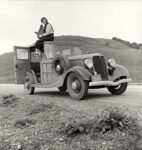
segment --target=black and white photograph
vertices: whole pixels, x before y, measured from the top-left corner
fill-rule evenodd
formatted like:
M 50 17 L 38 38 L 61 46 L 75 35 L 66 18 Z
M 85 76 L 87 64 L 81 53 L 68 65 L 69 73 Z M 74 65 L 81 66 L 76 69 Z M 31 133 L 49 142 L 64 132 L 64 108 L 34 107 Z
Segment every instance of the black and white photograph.
M 142 150 L 142 0 L 0 0 L 0 97 L 0 150 Z

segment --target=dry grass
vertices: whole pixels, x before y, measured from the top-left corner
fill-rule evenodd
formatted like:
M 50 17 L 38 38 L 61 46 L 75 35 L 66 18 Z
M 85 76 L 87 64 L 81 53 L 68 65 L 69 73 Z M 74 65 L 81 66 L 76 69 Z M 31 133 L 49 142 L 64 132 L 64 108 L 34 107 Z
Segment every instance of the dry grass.
M 52 109 L 55 105 L 54 103 L 51 103 L 47 104 L 38 104 L 34 106 L 34 107 L 29 110 L 28 111 L 28 115 L 32 115 L 42 112 Z
M 9 141 L 5 141 L 7 140 L 3 137 L 0 137 L 0 150 L 12 150 L 12 147 L 10 142 Z
M 104 110 L 97 118 L 96 118 L 89 120 L 88 119 L 80 122 L 79 120 L 77 121 L 75 120 L 71 122 L 66 124 L 62 124 L 62 126 L 60 130 L 60 133 L 65 136 L 66 141 L 74 141 L 75 138 L 79 139 L 82 137 L 88 137 L 91 142 L 95 143 L 95 141 L 100 141 L 102 144 L 104 141 L 104 148 L 108 149 L 117 150 L 130 150 L 128 149 L 137 150 L 139 149 L 139 142 L 142 138 L 139 132 L 140 131 L 140 127 L 138 125 L 137 119 L 133 117 L 126 114 L 122 109 L 118 108 L 114 107 L 116 108 Z M 94 147 L 93 148 L 97 150 L 101 149 L 102 148 L 92 146 Z M 89 143 L 87 140 L 87 146 L 88 144 L 90 149 L 92 147 Z
M 63 133 L 68 136 L 74 136 L 80 134 L 87 134 L 91 133 L 92 134 L 96 134 L 97 131 L 97 134 L 104 134 L 107 132 L 113 131 L 120 132 L 127 132 L 127 131 L 131 134 L 136 134 L 133 132 L 137 132 L 137 131 L 139 128 L 137 121 L 137 119 L 131 116 L 129 116 L 119 108 L 116 108 L 116 107 L 112 109 L 107 109 L 103 111 L 106 114 L 101 114 L 95 118 L 91 120 L 86 120 L 82 122 L 73 121 L 68 124 L 63 124 L 62 128 L 61 129 L 61 133 Z
M 17 104 L 17 107 L 2 107 L 2 104 L 0 109 L 2 110 L 0 114 L 1 118 L 0 131 L 0 150 L 5 150 L 4 147 L 7 147 L 7 150 L 17 149 L 18 145 L 22 147 L 26 150 L 44 150 L 49 149 L 59 150 L 57 149 L 66 150 L 116 150 L 140 150 L 139 147 L 142 148 L 139 143 L 141 140 L 140 129 L 137 122 L 137 119 L 135 118 L 125 110 L 118 107 L 112 108 L 104 107 L 99 104 L 100 109 L 97 109 L 98 116 L 91 115 L 82 111 L 79 111 L 66 106 L 58 105 L 50 101 L 48 102 L 40 101 L 37 96 L 37 103 L 35 98 L 30 96 L 25 98 L 20 98 Z M 4 99 L 8 100 L 10 96 L 4 96 L 3 100 Z M 8 106 L 12 106 L 8 102 Z
M 32 119 L 24 118 L 26 119 L 19 119 L 15 121 L 14 126 L 16 128 L 22 128 L 20 129 L 25 128 L 26 128 L 36 124 L 36 121 Z
M 137 123 L 137 119 L 131 116 L 127 116 L 129 115 L 125 113 L 124 110 L 121 109 L 117 107 L 116 107 L 112 109 L 105 109 L 103 112 L 98 118 L 99 119 L 97 123 L 96 129 L 102 133 L 104 133 L 110 131 L 115 131 L 113 130 L 118 131 L 118 130 L 121 131 L 132 130 L 136 128 L 138 128 Z
M 1 104 L 0 105 L 5 107 L 10 106 L 15 106 L 17 101 L 19 98 L 12 94 L 8 94 L 10 95 L 3 95 L 1 98 Z

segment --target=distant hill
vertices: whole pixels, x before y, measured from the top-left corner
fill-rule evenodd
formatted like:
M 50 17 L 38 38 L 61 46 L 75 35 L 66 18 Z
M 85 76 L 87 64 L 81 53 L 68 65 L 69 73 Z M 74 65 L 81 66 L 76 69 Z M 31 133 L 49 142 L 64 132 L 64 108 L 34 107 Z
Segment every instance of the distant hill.
M 14 83 L 14 56 L 13 52 L 9 52 L 11 53 L 5 53 L 1 55 L 0 56 L 0 83 Z
M 132 78 L 134 82 L 142 82 L 142 66 L 141 68 L 142 62 L 142 50 L 140 50 L 128 47 L 128 46 L 116 40 L 106 39 L 97 38 L 93 38 L 78 36 L 57 36 L 56 38 L 55 36 L 55 41 L 76 41 L 80 42 L 82 46 L 84 46 L 86 51 L 88 52 L 95 53 L 95 52 L 100 53 L 104 55 L 106 59 L 112 58 L 112 57 L 116 59 L 117 63 L 118 63 L 125 66 L 129 71 Z M 5 53 L 1 55 L 0 56 L 0 83 L 14 83 L 14 57 L 13 52 L 9 52 L 11 53 Z

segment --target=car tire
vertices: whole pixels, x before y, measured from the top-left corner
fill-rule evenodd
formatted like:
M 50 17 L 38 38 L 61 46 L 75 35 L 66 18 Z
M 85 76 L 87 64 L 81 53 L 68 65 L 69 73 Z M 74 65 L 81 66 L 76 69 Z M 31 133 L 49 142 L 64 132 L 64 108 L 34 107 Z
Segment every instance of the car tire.
M 30 95 L 34 93 L 35 87 L 32 87 L 32 85 L 34 82 L 34 78 L 32 74 L 33 73 L 27 73 L 25 77 L 24 87 L 25 91 L 25 93 Z
M 67 88 L 64 84 L 63 86 L 59 87 L 58 88 L 60 92 L 64 92 L 68 89 Z
M 116 95 L 120 95 L 124 93 L 126 91 L 128 83 L 123 83 L 117 86 L 113 86 L 107 87 L 108 90 L 111 94 Z M 114 82 L 119 80 L 120 79 L 116 79 Z
M 52 62 L 52 67 L 54 72 L 59 76 L 63 74 L 67 71 L 70 66 L 70 64 L 69 59 L 65 56 L 61 54 L 56 54 Z M 57 67 L 59 66 L 59 71 Z
M 85 98 L 86 94 L 87 96 L 88 90 L 88 81 L 84 80 L 79 74 L 75 73 L 70 73 L 67 80 L 67 89 L 71 98 L 75 100 L 80 100 L 84 98 Z

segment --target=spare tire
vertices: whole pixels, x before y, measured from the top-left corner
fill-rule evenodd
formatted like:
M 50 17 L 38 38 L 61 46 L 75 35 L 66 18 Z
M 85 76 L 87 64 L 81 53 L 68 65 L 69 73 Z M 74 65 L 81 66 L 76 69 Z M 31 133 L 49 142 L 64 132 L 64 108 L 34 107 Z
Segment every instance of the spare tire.
M 61 54 L 56 54 L 52 62 L 52 66 L 53 70 L 56 74 L 60 76 L 61 75 L 65 73 L 68 69 L 70 67 L 70 63 L 68 58 L 65 56 Z

